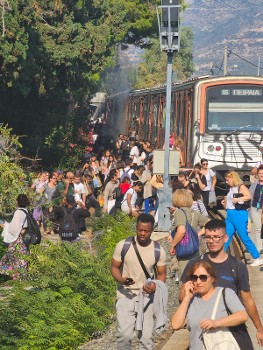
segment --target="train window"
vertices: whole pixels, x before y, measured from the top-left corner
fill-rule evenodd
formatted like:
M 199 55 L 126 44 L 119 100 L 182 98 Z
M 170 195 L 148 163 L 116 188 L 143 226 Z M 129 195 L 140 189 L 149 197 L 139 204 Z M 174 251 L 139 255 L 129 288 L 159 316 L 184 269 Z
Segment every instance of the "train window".
M 211 87 L 207 89 L 207 113 L 206 111 L 207 119 L 207 131 L 214 132 L 231 132 L 240 130 L 241 131 L 259 131 L 263 130 L 263 88 L 255 85 L 242 84 L 240 85 L 227 85 L 215 87 Z

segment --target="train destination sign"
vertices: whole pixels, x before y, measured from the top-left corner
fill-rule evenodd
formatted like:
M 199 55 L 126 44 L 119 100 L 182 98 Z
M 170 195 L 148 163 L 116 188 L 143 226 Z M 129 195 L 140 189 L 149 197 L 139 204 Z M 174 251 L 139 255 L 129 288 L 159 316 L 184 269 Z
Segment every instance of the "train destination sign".
M 235 96 L 262 96 L 262 90 L 260 89 L 221 89 L 221 95 L 226 96 L 230 95 Z

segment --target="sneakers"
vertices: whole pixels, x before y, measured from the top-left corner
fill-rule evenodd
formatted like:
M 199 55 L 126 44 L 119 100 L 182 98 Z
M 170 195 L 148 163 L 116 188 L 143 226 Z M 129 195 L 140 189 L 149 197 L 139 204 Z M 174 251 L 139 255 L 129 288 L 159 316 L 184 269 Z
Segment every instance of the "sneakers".
M 257 258 L 257 260 L 256 258 L 252 264 L 249 265 L 252 267 L 257 267 L 263 265 L 263 259 L 259 258 Z

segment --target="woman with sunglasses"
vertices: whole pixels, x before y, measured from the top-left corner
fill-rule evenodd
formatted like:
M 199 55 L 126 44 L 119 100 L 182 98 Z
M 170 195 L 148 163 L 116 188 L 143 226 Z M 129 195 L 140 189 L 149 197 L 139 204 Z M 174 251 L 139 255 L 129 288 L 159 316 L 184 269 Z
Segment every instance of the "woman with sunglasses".
M 215 186 L 217 181 L 215 172 L 211 169 L 208 168 L 208 160 L 203 158 L 200 162 L 201 164 L 201 174 L 205 176 L 206 180 L 206 185 L 203 189 L 202 187 L 202 193 L 203 201 L 205 205 L 207 210 L 209 209 L 209 193 L 215 191 Z
M 214 284 L 216 277 L 214 269 L 207 261 L 202 260 L 195 263 L 189 271 L 188 280 L 185 285 L 185 295 L 179 307 L 172 317 L 171 322 L 173 330 L 178 330 L 182 328 L 186 325 L 190 332 L 190 350 L 203 350 L 204 348 L 202 333 L 211 330 L 218 330 L 222 327 L 238 326 L 246 322 L 248 318 L 247 312 L 236 294 L 232 289 L 226 288 L 225 291 L 225 301 L 228 308 L 231 312 L 229 316 L 222 295 L 220 298 L 214 321 L 211 317 L 216 300 L 221 287 L 215 287 Z

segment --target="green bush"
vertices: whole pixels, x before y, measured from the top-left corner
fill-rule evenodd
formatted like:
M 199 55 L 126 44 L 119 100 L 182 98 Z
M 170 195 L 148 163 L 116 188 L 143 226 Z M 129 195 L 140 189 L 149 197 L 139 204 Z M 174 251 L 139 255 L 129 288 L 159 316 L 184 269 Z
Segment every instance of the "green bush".
M 100 255 L 109 263 L 110 263 L 116 244 L 121 240 L 127 237 L 135 234 L 135 220 L 126 214 L 119 211 L 115 216 L 105 215 L 104 214 L 103 219 L 94 220 L 92 223 L 92 227 L 94 231 L 100 231 L 103 233 L 99 237 L 97 244 L 97 250 Z
M 120 240 L 134 233 L 134 221 L 126 215 L 118 214 L 115 218 L 105 215 L 91 223 L 94 228 L 103 232 L 96 241 L 96 253 L 89 252 L 83 244 L 67 244 L 45 241 L 40 245 L 31 247 L 31 253 L 29 257 L 29 273 L 25 281 L 19 282 L 14 282 L 14 287 L 0 303 L 0 340 L 1 350 L 13 349 L 28 350 L 42 350 L 77 349 L 79 345 L 89 340 L 93 333 L 103 330 L 112 320 L 115 311 L 114 304 L 116 285 L 109 271 L 110 262 L 116 243 Z M 31 288 L 25 288 L 28 284 Z

